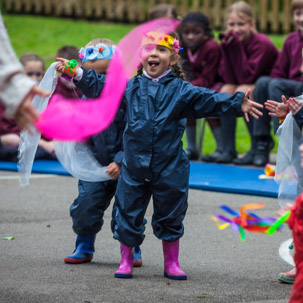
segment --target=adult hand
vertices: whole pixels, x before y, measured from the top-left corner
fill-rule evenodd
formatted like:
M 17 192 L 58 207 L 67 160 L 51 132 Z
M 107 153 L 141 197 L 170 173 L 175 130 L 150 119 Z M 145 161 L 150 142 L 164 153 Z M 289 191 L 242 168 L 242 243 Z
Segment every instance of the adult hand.
M 36 94 L 41 96 L 44 97 L 48 97 L 50 93 L 43 90 L 37 86 L 34 86 L 23 102 L 21 103 L 16 112 L 14 118 L 16 121 L 19 128 L 19 129 L 24 130 L 24 129 L 30 132 L 31 134 L 31 125 L 32 125 L 37 121 L 39 117 L 37 112 L 35 108 L 32 103 L 32 99 Z

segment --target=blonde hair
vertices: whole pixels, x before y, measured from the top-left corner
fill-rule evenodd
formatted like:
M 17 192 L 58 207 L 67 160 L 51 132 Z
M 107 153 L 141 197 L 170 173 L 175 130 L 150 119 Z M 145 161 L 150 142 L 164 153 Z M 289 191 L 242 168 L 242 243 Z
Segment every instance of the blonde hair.
M 92 40 L 85 46 L 86 48 L 92 46 L 96 46 L 97 44 L 102 43 L 108 46 L 112 46 L 116 45 L 113 41 L 105 38 L 98 38 L 93 40 Z
M 226 21 L 227 23 L 228 16 L 233 13 L 237 14 L 239 16 L 246 21 L 250 23 L 254 22 L 254 15 L 252 6 L 247 3 L 244 1 L 239 1 L 234 3 L 228 8 L 226 16 Z
M 291 11 L 293 14 L 294 10 L 299 9 L 303 9 L 303 0 L 293 0 L 291 3 Z

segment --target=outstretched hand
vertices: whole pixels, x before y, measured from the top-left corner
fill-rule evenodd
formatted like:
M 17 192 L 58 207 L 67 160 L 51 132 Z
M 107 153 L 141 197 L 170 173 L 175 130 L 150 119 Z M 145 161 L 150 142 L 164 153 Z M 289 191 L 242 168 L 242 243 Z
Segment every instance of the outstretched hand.
M 300 109 L 302 108 L 303 104 L 302 102 L 295 98 L 290 98 L 288 101 L 289 108 L 292 113 L 292 115 L 293 115 L 297 114 Z
M 251 90 L 249 89 L 248 89 L 243 99 L 241 108 L 244 115 L 246 121 L 249 122 L 249 118 L 248 114 L 249 114 L 256 119 L 260 119 L 258 118 L 264 114 L 256 108 L 263 108 L 263 105 L 253 101 L 249 99 L 249 95 L 251 94 Z
M 64 72 L 65 64 L 68 60 L 64 58 L 61 58 L 57 57 L 56 59 L 58 62 L 55 68 L 57 72 L 58 72 L 63 74 Z
M 50 93 L 43 90 L 37 86 L 34 86 L 23 102 L 21 103 L 16 112 L 14 117 L 16 121 L 18 126 L 21 130 L 25 129 L 31 133 L 31 125 L 39 119 L 38 114 L 35 108 L 32 103 L 32 100 L 35 95 L 39 95 L 43 97 L 48 97 Z
M 265 103 L 265 108 L 269 111 L 268 115 L 273 117 L 277 117 L 279 119 L 285 119 L 285 118 L 289 112 L 290 111 L 289 104 L 285 96 L 283 94 L 282 98 L 282 102 L 279 102 L 271 100 L 267 100 Z

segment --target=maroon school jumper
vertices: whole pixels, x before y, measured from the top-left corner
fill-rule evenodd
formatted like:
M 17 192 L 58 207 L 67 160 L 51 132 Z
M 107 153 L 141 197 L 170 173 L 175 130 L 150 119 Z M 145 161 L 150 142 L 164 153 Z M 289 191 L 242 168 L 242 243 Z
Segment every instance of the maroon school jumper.
M 293 286 L 290 298 L 289 303 L 303 303 L 303 194 L 300 194 L 296 199 L 291 211 L 291 215 L 288 221 L 288 225 L 292 230 L 294 243 L 295 251 L 294 259 L 297 271 L 296 277 Z
M 20 130 L 18 129 L 16 121 L 7 117 L 5 113 L 6 111 L 4 106 L 1 102 L 0 104 L 0 135 L 12 134 L 16 134 L 18 135 L 20 134 Z
M 220 63 L 221 53 L 221 49 L 219 44 L 210 36 L 208 39 L 204 41 L 198 50 L 193 55 L 189 49 L 185 50 L 188 60 L 189 61 L 185 63 L 189 65 L 189 80 L 193 85 L 202 87 L 211 88 L 214 84 L 217 79 L 218 75 L 218 68 Z M 196 126 L 196 119 L 187 119 L 187 126 Z
M 211 37 L 206 40 L 203 43 L 193 56 L 191 55 L 191 51 L 187 50 L 188 63 L 192 74 L 190 80 L 193 85 L 202 87 L 211 88 L 214 84 L 216 77 L 218 73 L 218 69 L 220 61 L 221 53 L 219 44 Z
M 302 74 L 300 69 L 302 62 L 302 57 L 303 37 L 298 29 L 298 31 L 291 33 L 286 37 L 283 47 L 275 64 L 270 74 L 271 77 L 276 78 L 280 78 L 298 81 L 303 81 Z
M 252 33 L 248 41 L 244 44 L 239 40 L 237 34 L 233 33 L 219 34 L 220 41 L 225 37 L 229 38 L 231 35 L 232 37 L 231 43 L 221 42 L 222 56 L 219 69 L 219 73 L 224 83 L 235 84 L 253 84 L 257 79 L 259 77 L 263 75 L 269 75 L 274 64 L 278 56 L 278 50 L 266 35 L 259 33 Z

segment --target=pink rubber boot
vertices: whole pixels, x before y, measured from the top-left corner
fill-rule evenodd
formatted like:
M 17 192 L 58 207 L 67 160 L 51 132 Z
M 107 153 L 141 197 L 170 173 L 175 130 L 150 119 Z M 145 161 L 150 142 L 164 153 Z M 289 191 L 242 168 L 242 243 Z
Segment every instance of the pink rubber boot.
M 119 268 L 116 271 L 114 276 L 117 278 L 132 278 L 133 257 L 133 252 L 134 248 L 132 247 L 126 246 L 125 244 L 121 243 L 120 246 L 121 256 L 121 260 Z
M 179 265 L 178 259 L 179 253 L 179 240 L 172 242 L 164 241 L 163 239 L 162 243 L 163 247 L 164 261 L 164 277 L 175 280 L 187 280 L 187 276 L 185 272 L 182 271 Z

